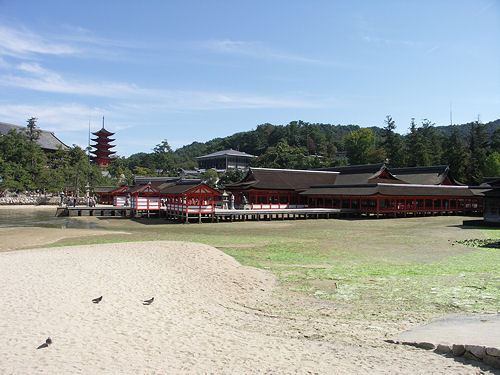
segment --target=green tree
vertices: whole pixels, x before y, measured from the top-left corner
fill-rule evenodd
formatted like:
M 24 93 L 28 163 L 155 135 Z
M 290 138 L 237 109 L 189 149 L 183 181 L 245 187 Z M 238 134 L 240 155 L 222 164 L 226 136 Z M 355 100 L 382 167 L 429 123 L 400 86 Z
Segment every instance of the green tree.
M 133 170 L 133 174 L 137 176 L 156 176 L 157 174 L 156 172 L 148 168 L 143 167 L 139 166 L 135 166 Z
M 435 130 L 434 123 L 426 119 L 424 119 L 420 128 L 416 127 L 415 118 L 411 118 L 410 132 L 406 137 L 407 161 L 407 165 L 411 167 L 418 166 L 427 166 L 439 164 L 441 159 L 442 151 L 442 142 Z
M 459 181 L 463 182 L 467 181 L 466 170 L 466 165 L 470 157 L 470 154 L 467 146 L 460 135 L 457 129 L 453 129 L 451 134 L 444 142 L 444 150 L 443 154 L 442 163 L 449 165 L 450 169 L 452 173 L 453 177 Z
M 362 128 L 352 132 L 347 136 L 346 136 L 344 141 L 348 159 L 350 165 L 383 162 L 385 158 L 385 151 L 376 148 L 376 138 L 374 132 L 368 128 Z
M 385 151 L 387 158 L 387 165 L 394 168 L 406 166 L 405 157 L 405 153 L 404 144 L 400 135 L 395 132 L 396 127 L 395 122 L 389 114 L 385 121 L 386 126 L 383 129 L 383 134 L 382 147 Z
M 169 145 L 167 140 L 163 140 L 161 143 L 155 146 L 153 155 L 154 165 L 158 175 L 168 176 L 174 173 L 174 168 L 173 153 L 171 148 Z
M 230 169 L 232 170 L 228 170 L 221 175 L 219 179 L 219 185 L 222 186 L 229 184 L 234 183 L 240 182 L 245 177 L 246 173 L 246 172 L 240 169 Z
M 478 121 L 476 121 L 470 125 L 468 139 L 468 145 L 470 157 L 466 165 L 466 169 L 468 178 L 468 184 L 472 185 L 481 183 L 483 178 L 484 168 L 487 155 L 486 153 L 486 149 L 488 145 L 487 136 L 485 130 L 485 126 Z
M 496 152 L 500 153 L 500 127 L 498 128 L 496 128 L 491 138 L 490 147 L 492 151 L 492 152 Z
M 128 167 L 128 160 L 124 157 L 117 157 L 108 167 L 107 169 L 113 179 L 117 181 L 120 184 L 125 184 L 127 185 L 131 183 L 133 178 L 133 174 Z
M 484 171 L 484 176 L 487 177 L 500 177 L 500 153 L 496 152 L 494 152 L 488 156 L 485 160 Z
M 5 189 L 18 191 L 23 190 L 29 190 L 44 189 L 44 184 L 47 178 L 45 169 L 46 163 L 46 156 L 39 146 L 34 142 L 29 141 L 27 135 L 22 133 L 11 130 L 8 134 L 0 136 L 0 157 L 1 161 L 0 168 L 0 176 L 2 180 L 0 184 L 0 189 Z
M 216 171 L 212 169 L 208 169 L 200 175 L 202 182 L 209 186 L 213 188 L 215 188 L 218 180 L 218 175 Z
M 27 123 L 26 133 L 30 142 L 33 142 L 39 139 L 41 132 L 38 128 L 36 124 L 37 118 L 33 117 L 31 117 L 31 118 L 27 120 L 28 125 Z
M 306 155 L 307 152 L 305 148 L 291 147 L 284 141 L 280 141 L 276 147 L 271 147 L 263 154 L 252 160 L 251 164 L 252 166 L 269 168 L 290 169 L 307 169 L 309 165 Z

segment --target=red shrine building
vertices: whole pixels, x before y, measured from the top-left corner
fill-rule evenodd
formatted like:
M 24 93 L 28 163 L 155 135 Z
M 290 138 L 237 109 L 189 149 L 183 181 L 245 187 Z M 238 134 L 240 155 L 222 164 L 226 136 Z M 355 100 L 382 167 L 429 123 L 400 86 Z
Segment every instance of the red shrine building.
M 110 150 L 116 145 L 109 144 L 116 139 L 109 138 L 116 133 L 109 132 L 105 129 L 103 123 L 103 127 L 99 131 L 91 133 L 97 138 L 92 138 L 92 141 L 96 142 L 96 144 L 91 145 L 95 150 L 90 152 L 95 156 L 91 156 L 94 163 L 102 167 L 106 167 L 115 159 L 111 156 L 116 153 Z

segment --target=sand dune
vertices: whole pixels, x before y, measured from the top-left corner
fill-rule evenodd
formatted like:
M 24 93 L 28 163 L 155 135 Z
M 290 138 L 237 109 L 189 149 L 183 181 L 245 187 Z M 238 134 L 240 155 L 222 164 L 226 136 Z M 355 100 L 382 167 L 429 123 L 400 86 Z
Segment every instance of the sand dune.
M 439 373 L 468 374 L 479 373 L 478 369 L 426 351 L 387 344 L 382 340 L 386 327 L 371 327 L 364 323 L 339 321 L 327 316 L 315 319 L 302 314 L 290 315 L 284 309 L 280 312 L 274 276 L 264 271 L 242 266 L 229 256 L 207 245 L 177 242 L 143 242 L 137 243 L 95 245 L 5 252 L 0 254 L 0 293 L 2 300 L 0 307 L 0 374 L 119 374 L 284 374 Z M 47 348 L 37 349 L 49 335 L 54 343 Z M 156 297 L 152 305 L 144 306 L 142 300 Z M 94 305 L 91 300 L 102 295 L 104 300 Z

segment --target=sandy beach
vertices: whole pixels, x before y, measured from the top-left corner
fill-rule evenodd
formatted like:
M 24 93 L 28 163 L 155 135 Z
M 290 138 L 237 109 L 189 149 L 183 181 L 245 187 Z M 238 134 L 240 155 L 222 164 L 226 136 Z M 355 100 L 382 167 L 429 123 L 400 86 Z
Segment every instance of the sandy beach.
M 484 373 L 478 368 L 424 350 L 385 343 L 384 339 L 406 328 L 404 324 L 335 319 L 333 305 L 295 296 L 289 298 L 279 292 L 274 277 L 265 271 L 242 266 L 229 256 L 210 246 L 183 242 L 141 242 L 25 250 L 0 253 L 0 292 L 3 302 L 0 306 L 0 335 L 3 339 L 0 345 L 0 373 L 5 374 L 97 374 L 135 373 L 140 374 L 391 374 L 475 374 Z M 46 348 L 36 349 L 50 336 L 54 343 Z M 156 297 L 152 305 L 143 305 L 142 300 Z M 91 300 L 102 295 L 104 300 L 94 305 Z

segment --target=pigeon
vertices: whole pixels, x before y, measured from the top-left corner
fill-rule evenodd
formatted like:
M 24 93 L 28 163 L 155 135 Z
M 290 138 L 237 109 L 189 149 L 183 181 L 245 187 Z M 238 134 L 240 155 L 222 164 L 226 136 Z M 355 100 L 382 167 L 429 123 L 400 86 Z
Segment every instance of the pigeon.
M 154 298 L 153 296 L 152 298 L 144 301 L 143 302 L 144 305 L 150 305 L 152 302 L 153 304 Z
M 41 349 L 46 348 L 50 345 L 52 344 L 52 340 L 49 336 L 45 341 L 46 342 L 42 344 L 37 347 L 37 349 Z
M 96 304 L 98 303 L 102 300 L 103 296 L 100 296 L 100 297 L 93 299 L 92 302 Z

